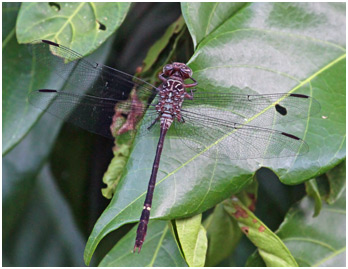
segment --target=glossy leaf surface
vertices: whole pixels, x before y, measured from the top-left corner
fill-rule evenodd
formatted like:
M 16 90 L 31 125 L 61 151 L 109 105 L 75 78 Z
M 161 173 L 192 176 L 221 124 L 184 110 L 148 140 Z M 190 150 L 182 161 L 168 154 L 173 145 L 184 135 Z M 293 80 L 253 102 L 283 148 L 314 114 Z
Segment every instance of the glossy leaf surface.
M 137 226 L 136 226 L 126 234 L 104 258 L 98 266 L 117 267 L 125 267 L 129 266 L 136 267 L 165 267 L 169 266 L 176 267 L 182 267 L 187 266 L 183 257 L 182 257 L 174 238 L 169 223 L 165 221 L 150 221 L 148 227 L 148 233 L 141 253 L 132 253 Z
M 217 2 L 212 3 L 204 2 L 182 2 L 181 4 L 182 12 L 191 35 L 195 47 L 199 44 L 201 40 L 207 36 L 217 28 L 241 9 L 247 5 L 247 3 Z
M 249 184 L 251 177 L 260 166 L 270 167 L 280 178 L 284 184 L 298 184 L 316 176 L 342 161 L 345 156 L 345 21 L 344 4 L 308 3 L 256 3 L 243 8 L 202 41 L 189 63 L 194 72 L 194 76 L 199 82 L 198 91 L 227 91 L 233 88 L 240 89 L 239 93 L 247 93 L 246 88 L 253 93 L 271 93 L 278 92 L 301 93 L 311 95 L 321 104 L 322 109 L 319 115 L 276 128 L 301 137 L 309 144 L 310 152 L 302 157 L 262 160 L 231 161 L 226 159 L 218 160 L 190 152 L 180 139 L 170 138 L 165 141 L 151 213 L 151 217 L 170 219 L 190 216 L 202 212 L 242 189 Z M 126 223 L 138 221 L 144 200 L 158 139 L 156 135 L 136 138 L 134 147 L 117 190 L 110 204 L 96 224 L 86 247 L 85 259 L 88 263 L 98 243 L 105 235 Z
M 39 39 L 47 39 L 66 46 L 84 55 L 88 54 L 98 48 L 110 35 L 114 33 L 123 21 L 130 7 L 130 3 L 92 3 L 94 2 L 68 3 L 61 2 L 53 3 L 45 3 L 23 3 L 17 21 L 17 38 L 19 43 L 27 43 Z

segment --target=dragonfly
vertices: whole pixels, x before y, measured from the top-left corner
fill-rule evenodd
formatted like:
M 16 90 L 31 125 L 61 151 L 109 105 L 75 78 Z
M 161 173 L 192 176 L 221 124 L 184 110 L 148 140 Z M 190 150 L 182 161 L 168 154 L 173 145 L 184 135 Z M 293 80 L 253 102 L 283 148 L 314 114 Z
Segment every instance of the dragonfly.
M 320 110 L 320 104 L 312 97 L 299 93 L 243 94 L 217 90 L 211 91 L 195 90 L 199 82 L 194 79 L 192 69 L 184 63 L 175 62 L 165 65 L 158 77 L 161 82 L 158 87 L 136 77 L 110 67 L 87 60 L 80 54 L 66 47 L 49 40 L 38 40 L 29 45 L 37 66 L 54 74 L 54 78 L 64 82 L 64 91 L 52 89 L 41 89 L 30 92 L 28 99 L 32 105 L 57 117 L 89 131 L 112 139 L 128 131 L 135 130 L 141 120 L 140 128 L 136 130 L 139 136 L 149 133 L 153 129 L 159 130 L 159 138 L 147 191 L 137 231 L 133 252 L 140 251 L 145 240 L 163 145 L 168 131 L 191 150 L 209 158 L 229 158 L 233 160 L 280 158 L 303 155 L 309 151 L 307 143 L 299 137 L 286 132 L 275 130 L 274 126 L 314 115 Z M 124 124 L 115 132 L 115 122 L 123 115 L 126 119 Z M 87 95 L 84 91 L 89 88 Z

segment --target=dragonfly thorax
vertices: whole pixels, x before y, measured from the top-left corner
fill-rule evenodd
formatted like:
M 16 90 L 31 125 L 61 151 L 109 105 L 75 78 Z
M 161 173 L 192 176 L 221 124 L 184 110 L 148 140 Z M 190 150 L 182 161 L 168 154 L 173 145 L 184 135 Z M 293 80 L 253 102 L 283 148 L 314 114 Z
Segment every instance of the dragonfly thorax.
M 174 119 L 175 117 L 178 121 L 182 121 L 180 112 L 183 101 L 185 97 L 185 92 L 182 81 L 173 79 L 169 79 L 164 83 L 159 95 L 159 101 L 156 107 L 157 111 L 161 117 Z

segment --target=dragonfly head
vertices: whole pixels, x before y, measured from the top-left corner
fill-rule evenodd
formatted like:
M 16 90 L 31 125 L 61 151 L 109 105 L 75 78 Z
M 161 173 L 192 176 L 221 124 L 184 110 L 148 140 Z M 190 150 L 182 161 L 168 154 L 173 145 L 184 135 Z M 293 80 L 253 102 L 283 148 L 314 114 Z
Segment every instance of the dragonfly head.
M 177 62 L 173 62 L 173 63 L 165 65 L 163 69 L 163 71 L 164 75 L 169 76 L 170 76 L 174 75 L 179 76 L 185 79 L 190 78 L 192 75 L 192 71 L 186 64 Z

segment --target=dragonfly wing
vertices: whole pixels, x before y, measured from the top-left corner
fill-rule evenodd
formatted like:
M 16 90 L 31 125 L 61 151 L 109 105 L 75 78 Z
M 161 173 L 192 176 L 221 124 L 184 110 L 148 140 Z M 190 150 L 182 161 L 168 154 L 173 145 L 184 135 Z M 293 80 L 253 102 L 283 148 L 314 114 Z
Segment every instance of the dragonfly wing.
M 128 74 L 101 64 L 91 62 L 85 59 L 78 53 L 66 47 L 47 40 L 35 41 L 28 46 L 35 61 L 40 65 L 52 70 L 54 74 L 65 81 L 69 88 L 74 90 L 74 93 L 81 93 L 89 89 L 89 93 L 94 96 L 105 98 L 120 99 L 125 99 L 130 91 L 135 88 L 139 99 L 147 99 L 157 93 L 156 87 L 140 79 L 134 77 Z
M 217 92 L 212 93 L 208 92 L 196 92 L 194 96 L 193 100 L 184 100 L 183 109 L 197 113 L 197 107 L 203 107 L 208 116 L 219 118 L 224 118 L 229 117 L 231 121 L 235 121 L 241 123 L 249 122 L 253 125 L 260 126 L 271 126 L 297 120 L 302 118 L 306 118 L 319 112 L 320 110 L 320 104 L 313 98 L 306 95 L 286 93 L 268 94 L 259 95 L 253 94 L 249 95 Z M 210 112 L 209 111 L 208 107 L 212 108 Z
M 113 139 L 116 134 L 112 134 L 112 129 L 117 122 L 118 118 L 128 115 L 130 111 L 140 119 L 143 115 L 147 107 L 141 103 L 134 103 L 107 98 L 96 97 L 91 95 L 80 95 L 71 93 L 45 89 L 31 92 L 28 97 L 29 103 L 36 107 L 48 112 L 56 117 L 76 125 L 91 132 Z
M 236 159 L 273 158 L 286 157 L 300 155 L 308 152 L 308 145 L 301 139 L 290 134 L 256 126 L 247 125 L 243 125 L 239 123 L 232 123 L 230 120 L 226 121 L 222 119 L 195 114 L 183 110 L 182 114 L 185 120 L 184 123 L 175 122 L 174 127 L 176 135 L 181 138 L 183 142 L 194 151 L 212 158 L 225 158 Z

